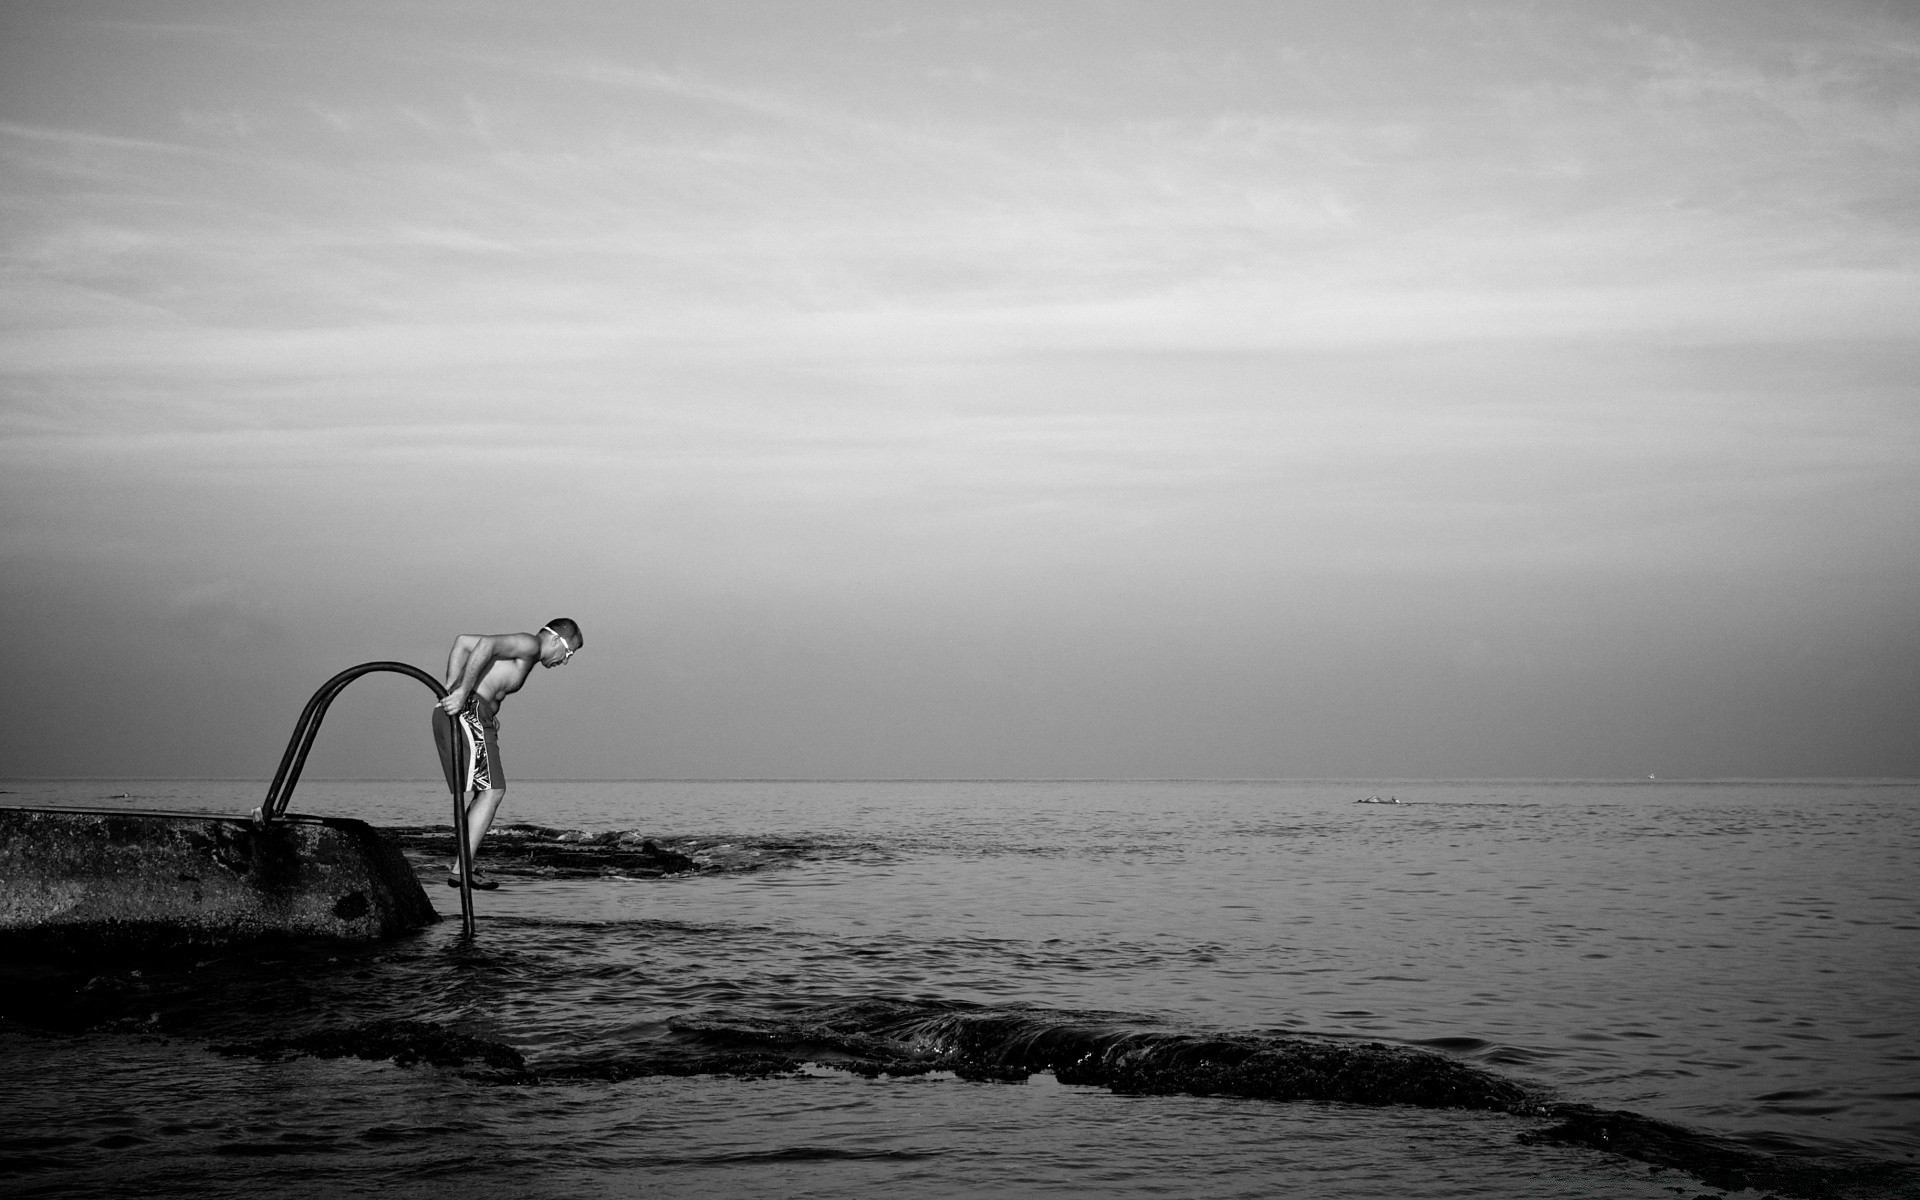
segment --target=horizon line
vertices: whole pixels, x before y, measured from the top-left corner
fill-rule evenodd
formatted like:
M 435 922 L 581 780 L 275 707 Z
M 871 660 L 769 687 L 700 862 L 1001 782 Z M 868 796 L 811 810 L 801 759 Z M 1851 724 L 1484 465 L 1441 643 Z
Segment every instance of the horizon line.
M 1920 784 L 1920 776 L 1859 776 L 1705 776 L 1699 777 L 1487 776 L 1449 777 L 1326 776 L 1306 777 L 1278 776 L 688 776 L 657 777 L 527 777 L 514 781 L 520 784 L 575 783 L 1164 783 L 1415 784 L 1513 783 L 1629 785 L 1634 784 L 1777 784 L 1816 783 L 1872 785 Z M 142 782 L 161 783 L 271 783 L 268 776 L 165 776 L 89 775 L 85 776 L 22 776 L 0 779 L 0 783 Z M 437 777 L 308 777 L 303 783 L 442 783 Z

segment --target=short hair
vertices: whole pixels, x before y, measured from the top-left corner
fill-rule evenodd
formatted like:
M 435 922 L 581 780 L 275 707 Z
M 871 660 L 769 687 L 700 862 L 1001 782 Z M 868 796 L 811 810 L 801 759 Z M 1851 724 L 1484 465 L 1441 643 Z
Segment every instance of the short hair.
M 546 623 L 545 627 L 558 635 L 570 645 L 572 650 L 577 651 L 584 645 L 583 636 L 577 623 L 570 618 L 556 618 Z

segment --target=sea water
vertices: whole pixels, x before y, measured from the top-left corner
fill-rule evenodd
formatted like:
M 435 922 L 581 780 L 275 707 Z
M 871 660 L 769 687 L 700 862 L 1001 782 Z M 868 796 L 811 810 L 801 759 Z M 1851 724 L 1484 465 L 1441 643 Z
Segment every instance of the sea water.
M 1912 1194 L 1920 1131 L 1920 783 L 1858 782 L 638 781 L 513 783 L 499 820 L 591 834 L 634 830 L 698 864 L 667 878 L 506 873 L 500 891 L 476 894 L 478 939 L 463 944 L 457 919 L 388 945 L 350 950 L 235 952 L 175 963 L 48 968 L 8 963 L 0 1028 L 0 1188 L 11 1195 L 424 1195 L 469 1188 L 505 1195 L 1697 1196 L 1701 1179 L 1602 1148 L 1522 1142 L 1550 1120 L 1520 1112 L 1118 1091 L 1037 1072 L 1018 1082 L 835 1066 L 849 1052 L 939 1020 L 999 1021 L 1030 1039 L 1063 1029 L 1142 1030 L 1205 1040 L 1308 1039 L 1417 1048 L 1521 1085 L 1547 1101 L 1635 1112 L 1738 1150 L 1897 1168 L 1834 1194 Z M 4 784 L 0 801 L 248 812 L 266 789 L 238 782 L 32 781 Z M 433 782 L 305 782 L 292 809 L 401 827 L 447 824 L 448 798 Z M 511 1072 L 354 1045 L 397 1020 L 518 1056 Z M 785 1069 L 706 1070 L 684 1052 L 719 1037 L 788 1063 Z M 458 896 L 416 832 L 409 852 L 441 913 L 458 916 Z

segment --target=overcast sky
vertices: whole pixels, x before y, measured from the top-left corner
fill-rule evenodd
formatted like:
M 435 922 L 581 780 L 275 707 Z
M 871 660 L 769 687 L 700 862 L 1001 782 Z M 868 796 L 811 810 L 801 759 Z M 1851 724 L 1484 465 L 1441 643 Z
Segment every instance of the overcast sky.
M 12 647 L 0 704 L 0 775 L 268 776 L 307 695 L 338 668 L 386 657 L 440 669 L 451 636 L 579 619 L 589 644 L 567 668 L 538 674 L 503 710 L 508 777 L 1920 775 L 1920 15 L 1907 3 L 654 3 L 0 3 L 0 613 Z M 381 676 L 342 697 L 310 775 L 431 776 L 425 689 Z

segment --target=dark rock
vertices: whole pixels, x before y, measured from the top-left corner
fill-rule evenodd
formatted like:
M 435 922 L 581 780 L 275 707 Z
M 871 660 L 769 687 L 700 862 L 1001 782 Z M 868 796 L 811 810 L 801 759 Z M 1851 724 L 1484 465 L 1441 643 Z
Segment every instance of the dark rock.
M 0 951 L 14 956 L 158 953 L 268 939 L 373 940 L 416 930 L 439 919 L 404 857 L 392 842 L 362 821 L 305 817 L 258 826 L 246 818 L 149 812 L 0 808 Z

